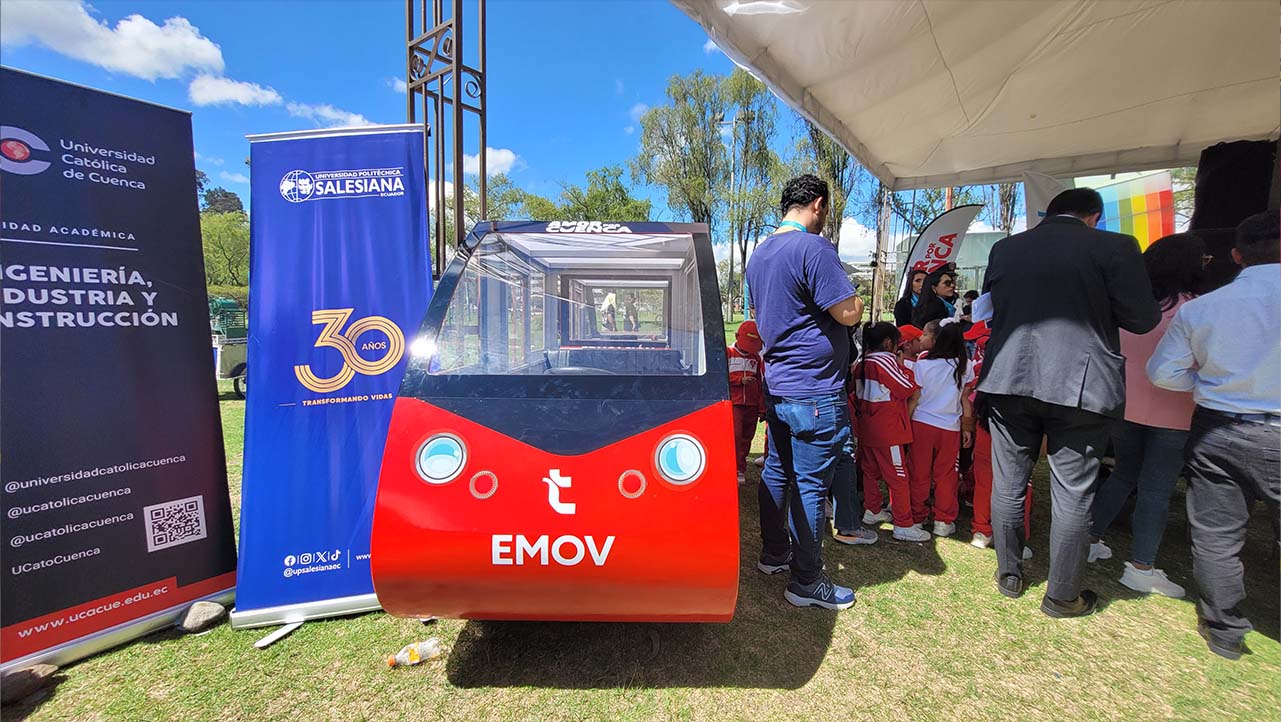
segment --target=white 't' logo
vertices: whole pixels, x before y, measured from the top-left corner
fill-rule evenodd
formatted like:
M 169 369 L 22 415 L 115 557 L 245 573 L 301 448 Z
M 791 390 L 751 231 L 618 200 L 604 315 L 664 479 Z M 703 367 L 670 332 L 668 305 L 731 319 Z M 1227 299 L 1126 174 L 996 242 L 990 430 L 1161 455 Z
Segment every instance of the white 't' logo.
M 559 469 L 551 469 L 548 476 L 541 480 L 548 485 L 548 501 L 553 510 L 562 515 L 574 515 L 576 511 L 576 503 L 560 501 L 560 489 L 570 489 L 572 482 L 572 477 L 561 476 Z

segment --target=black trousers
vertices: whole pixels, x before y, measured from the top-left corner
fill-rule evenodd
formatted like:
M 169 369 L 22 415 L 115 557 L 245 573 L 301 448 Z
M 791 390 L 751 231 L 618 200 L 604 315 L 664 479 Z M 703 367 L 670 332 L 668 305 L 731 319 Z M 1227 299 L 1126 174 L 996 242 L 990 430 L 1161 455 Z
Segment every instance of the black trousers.
M 1052 509 L 1049 556 L 1050 568 L 1046 596 L 1066 603 L 1079 597 L 1081 576 L 1088 553 L 1093 501 L 1100 463 L 1108 442 L 1111 419 L 1095 413 L 1018 396 L 990 395 L 990 428 L 992 436 L 993 477 L 992 506 L 993 541 L 998 557 L 998 574 L 1022 576 L 1022 549 L 1024 545 L 1024 505 L 1029 479 L 1040 454 L 1043 438 L 1047 443 L 1051 477 L 1050 493 Z
M 1195 577 L 1199 590 L 1198 611 L 1214 636 L 1231 645 L 1237 643 L 1254 627 L 1236 608 L 1245 597 L 1244 568 L 1240 557 L 1245 541 L 1250 508 L 1256 500 L 1265 500 L 1275 518 L 1281 501 L 1281 426 L 1229 419 L 1199 407 L 1194 414 L 1185 454 L 1189 483 L 1186 499 Z

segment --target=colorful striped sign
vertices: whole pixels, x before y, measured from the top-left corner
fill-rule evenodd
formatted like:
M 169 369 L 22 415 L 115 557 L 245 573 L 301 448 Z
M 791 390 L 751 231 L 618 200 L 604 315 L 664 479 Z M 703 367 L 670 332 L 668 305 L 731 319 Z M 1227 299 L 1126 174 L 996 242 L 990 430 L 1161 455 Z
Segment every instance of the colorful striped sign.
M 1168 170 L 1150 175 L 1097 188 L 1103 199 L 1104 211 L 1099 227 L 1111 231 L 1132 235 L 1137 238 L 1141 248 L 1146 249 L 1150 243 L 1175 232 L 1175 218 L 1171 175 Z

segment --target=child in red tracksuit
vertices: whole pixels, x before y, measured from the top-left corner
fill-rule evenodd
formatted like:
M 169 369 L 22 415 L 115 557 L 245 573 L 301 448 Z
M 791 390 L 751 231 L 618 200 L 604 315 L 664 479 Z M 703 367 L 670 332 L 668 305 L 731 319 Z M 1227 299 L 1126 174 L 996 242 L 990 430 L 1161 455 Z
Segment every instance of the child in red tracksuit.
M 914 378 L 921 389 L 920 399 L 912 415 L 912 445 L 910 450 L 913 497 L 928 496 L 932 480 L 934 484 L 934 535 L 945 537 L 955 533 L 955 523 L 959 513 L 958 490 L 958 456 L 962 446 L 968 447 L 973 443 L 974 420 L 969 394 L 976 377 L 969 362 L 960 325 L 951 319 L 943 319 L 931 350 L 920 356 L 913 368 Z M 914 511 L 914 522 L 919 524 L 925 521 L 925 510 L 918 516 Z
M 758 424 L 764 413 L 763 368 L 760 353 L 763 346 L 754 321 L 746 320 L 737 329 L 735 342 L 727 351 L 729 370 L 729 381 L 733 413 L 737 475 L 739 483 L 745 483 L 746 458 Z
M 973 463 L 974 492 L 973 501 L 972 538 L 971 545 L 980 548 L 988 548 L 992 546 L 991 501 L 993 477 L 992 454 L 992 440 L 987 422 L 983 414 L 975 414 L 978 418 L 974 440 Z M 973 360 L 976 379 L 981 372 L 986 344 L 990 337 L 990 329 L 985 321 L 979 321 L 964 336 L 965 340 L 975 342 L 976 346 Z M 1030 538 L 1030 531 L 1032 511 L 1032 490 L 1029 484 L 1025 500 L 1024 529 L 1026 538 Z M 1023 554 L 1025 558 L 1031 557 L 1031 549 L 1025 547 Z
M 865 500 L 864 523 L 874 524 L 885 519 L 881 516 L 881 495 L 876 482 L 885 480 L 889 489 L 894 538 L 903 541 L 928 541 L 931 535 L 913 523 L 914 515 L 924 513 L 925 496 L 914 494 L 911 486 L 906 445 L 912 442 L 910 423 L 911 410 L 919 396 L 919 389 L 910 370 L 904 367 L 895 352 L 899 342 L 899 332 L 891 323 L 868 323 L 863 333 L 863 355 L 852 371 L 859 464 L 862 471 Z

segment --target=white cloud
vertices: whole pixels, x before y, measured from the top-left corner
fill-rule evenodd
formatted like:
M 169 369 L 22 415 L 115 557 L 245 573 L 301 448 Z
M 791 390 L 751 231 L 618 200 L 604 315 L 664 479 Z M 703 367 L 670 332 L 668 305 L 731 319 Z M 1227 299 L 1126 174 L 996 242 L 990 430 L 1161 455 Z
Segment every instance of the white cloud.
M 638 123 L 642 116 L 651 108 L 647 104 L 641 103 L 637 103 L 630 108 L 629 113 L 629 117 L 633 124 Z
M 633 134 L 635 130 L 634 126 L 630 125 L 624 127 L 624 132 L 629 135 Z
M 493 148 L 486 146 L 486 155 L 487 175 L 506 174 L 514 168 L 519 168 L 525 166 L 519 156 L 512 150 L 500 148 Z M 463 170 L 466 175 L 479 175 L 479 155 L 464 154 Z
M 842 221 L 840 229 L 840 237 L 839 254 L 842 260 L 848 263 L 865 263 L 871 261 L 875 253 L 876 245 L 876 233 L 874 229 L 865 226 L 855 219 L 847 216 Z
M 734 248 L 733 244 L 727 241 L 713 243 L 714 259 L 718 265 L 729 257 Z M 738 254 L 734 251 L 734 256 L 736 267 L 736 276 L 737 272 Z
M 8 46 L 39 44 L 68 57 L 90 63 L 114 72 L 121 72 L 148 80 L 180 77 L 187 69 L 220 73 L 224 67 L 221 49 L 182 16 L 168 18 L 161 26 L 138 14 L 129 15 L 117 22 L 113 29 L 106 21 L 93 18 L 83 0 L 45 0 L 41 2 L 17 2 L 8 0 L 0 4 L 0 42 Z
M 433 179 L 428 181 L 427 188 L 427 194 L 429 210 L 434 211 L 436 207 L 436 180 Z M 454 187 L 452 182 L 444 181 L 444 186 L 445 202 L 448 208 L 452 202 L 452 196 Z
M 203 162 L 218 166 L 222 166 L 224 162 L 223 158 L 212 157 L 203 155 L 198 152 L 194 152 L 194 157 L 196 161 Z
M 193 79 L 188 88 L 188 94 L 191 101 L 199 106 L 233 104 L 252 106 L 277 105 L 284 101 L 282 96 L 274 89 L 253 83 L 232 80 L 228 78 L 202 74 Z
M 236 173 L 223 171 L 218 175 L 222 180 L 233 183 L 244 184 L 249 184 L 251 178 L 241 173 Z
M 396 77 L 386 79 L 386 85 L 396 93 L 399 94 L 403 94 L 407 93 L 408 89 L 407 83 L 404 79 Z
M 981 233 L 1004 232 L 995 227 L 985 218 L 978 218 L 969 226 L 968 233 Z M 1026 218 L 1020 215 L 1016 217 L 1012 233 L 1018 233 L 1025 229 Z
M 720 50 L 718 46 L 713 39 L 709 37 L 703 45 L 703 52 L 707 55 Z
M 721 9 L 730 16 L 741 15 L 786 15 L 806 12 L 805 8 L 787 0 L 735 0 Z
M 328 104 L 315 105 L 295 102 L 288 102 L 286 108 L 291 116 L 308 119 L 321 124 L 326 127 L 340 127 L 374 125 L 371 121 L 360 114 L 340 109 Z

